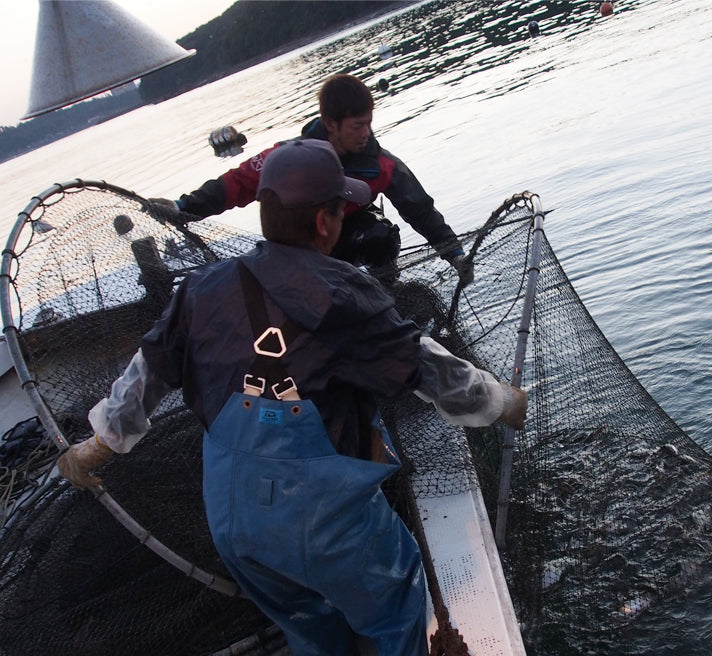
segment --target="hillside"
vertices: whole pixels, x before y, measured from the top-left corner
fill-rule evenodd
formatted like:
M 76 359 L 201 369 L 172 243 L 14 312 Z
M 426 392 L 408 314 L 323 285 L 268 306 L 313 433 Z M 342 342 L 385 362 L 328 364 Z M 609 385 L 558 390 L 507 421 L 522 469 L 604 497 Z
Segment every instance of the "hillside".
M 327 0 L 239 0 L 219 16 L 177 41 L 184 48 L 197 50 L 194 56 L 143 78 L 137 89 L 104 95 L 22 122 L 16 126 L 0 126 L 0 163 L 64 137 L 132 110 L 144 104 L 154 104 L 236 72 L 260 61 L 296 48 L 356 22 L 361 22 L 408 4 L 408 0 L 345 0 L 336 2 Z

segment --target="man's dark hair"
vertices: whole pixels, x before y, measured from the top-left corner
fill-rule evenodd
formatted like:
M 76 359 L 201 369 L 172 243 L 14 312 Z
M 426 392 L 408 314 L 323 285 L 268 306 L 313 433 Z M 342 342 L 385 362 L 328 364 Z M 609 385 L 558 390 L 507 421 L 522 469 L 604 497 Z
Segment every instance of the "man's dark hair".
M 340 123 L 345 118 L 356 116 L 360 116 L 373 111 L 374 105 L 373 97 L 367 86 L 360 80 L 352 75 L 344 74 L 336 74 L 329 77 L 321 87 L 318 97 L 321 117 L 331 119 Z
M 311 245 L 316 233 L 315 219 L 318 211 L 323 208 L 331 214 L 336 214 L 344 201 L 338 198 L 316 206 L 297 208 L 284 208 L 277 194 L 270 189 L 264 189 L 259 195 L 261 225 L 263 236 L 269 241 L 300 247 L 307 247 Z

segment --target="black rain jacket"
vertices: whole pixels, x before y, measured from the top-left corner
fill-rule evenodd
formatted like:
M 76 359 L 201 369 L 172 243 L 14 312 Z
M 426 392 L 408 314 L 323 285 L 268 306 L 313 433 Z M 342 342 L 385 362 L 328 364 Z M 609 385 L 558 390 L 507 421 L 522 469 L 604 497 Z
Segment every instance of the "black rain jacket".
M 394 299 L 371 277 L 351 265 L 314 251 L 268 242 L 259 242 L 253 250 L 240 258 L 258 280 L 264 292 L 268 318 L 273 326 L 281 328 L 287 315 L 300 329 L 281 361 L 287 374 L 295 380 L 300 397 L 314 401 L 337 451 L 345 455 L 371 459 L 372 423 L 376 413 L 375 396 L 393 397 L 414 390 L 420 382 L 420 332 L 414 322 L 403 320 L 394 308 Z M 243 391 L 243 381 L 255 358 L 252 329 L 244 299 L 237 258 L 207 266 L 189 274 L 179 287 L 161 318 L 142 340 L 141 349 L 152 371 L 173 388 L 182 387 L 185 403 L 208 428 L 232 394 Z

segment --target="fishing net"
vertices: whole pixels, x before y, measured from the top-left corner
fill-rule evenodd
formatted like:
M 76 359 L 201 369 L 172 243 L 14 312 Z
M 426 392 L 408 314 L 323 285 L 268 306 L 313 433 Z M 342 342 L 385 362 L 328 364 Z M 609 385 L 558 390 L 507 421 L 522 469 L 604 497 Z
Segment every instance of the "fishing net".
M 507 380 L 519 377 L 531 396 L 526 429 L 515 436 L 501 426 L 453 432 L 432 408 L 413 396 L 381 407 L 404 459 L 404 468 L 386 484 L 389 499 L 417 534 L 412 500 L 456 494 L 479 485 L 494 526 L 506 516 L 500 555 L 529 654 L 655 654 L 693 644 L 711 625 L 683 609 L 709 607 L 712 458 L 684 434 L 643 389 L 600 332 L 573 289 L 549 245 L 536 228 L 537 198 L 525 193 L 506 201 L 479 229 L 460 236 L 474 265 L 475 281 L 463 290 L 453 269 L 428 246 L 405 249 L 399 260 L 399 277 L 391 286 L 400 311 L 455 353 Z M 201 428 L 175 392 L 167 397 L 153 417 L 150 432 L 129 454 L 112 459 L 102 471 L 103 485 L 95 494 L 74 490 L 51 469 L 60 446 L 90 437 L 87 411 L 109 391 L 182 277 L 191 269 L 250 250 L 258 237 L 209 219 L 178 227 L 147 200 L 104 182 L 75 181 L 55 186 L 36 197 L 20 215 L 3 254 L 0 294 L 4 329 L 17 371 L 39 417 L 2 438 L 5 444 L 25 443 L 25 451 L 5 448 L 15 459 L 2 462 L 3 525 L 0 537 L 0 655 L 129 655 L 288 654 L 282 634 L 238 591 L 213 548 L 201 503 Z M 514 368 L 523 337 L 528 349 Z M 536 293 L 529 307 L 526 294 L 533 282 Z

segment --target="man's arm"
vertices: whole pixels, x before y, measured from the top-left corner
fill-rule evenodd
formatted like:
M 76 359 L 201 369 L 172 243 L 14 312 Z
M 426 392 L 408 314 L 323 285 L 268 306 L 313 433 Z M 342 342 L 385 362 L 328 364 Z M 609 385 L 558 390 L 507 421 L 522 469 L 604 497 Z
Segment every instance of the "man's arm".
M 434 206 L 433 198 L 427 194 L 421 184 L 405 163 L 386 150 L 381 149 L 381 157 L 389 161 L 384 168 L 392 167 L 390 182 L 384 193 L 394 206 L 404 220 L 409 224 L 431 244 L 442 255 L 459 247 L 459 242 L 454 232 L 445 221 L 443 216 Z
M 422 399 L 433 404 L 441 416 L 452 424 L 476 427 L 487 426 L 498 420 L 519 430 L 523 428 L 527 403 L 527 392 L 500 382 L 490 373 L 476 368 L 468 361 L 457 357 L 430 337 L 424 336 L 414 322 L 403 320 L 393 307 L 386 311 L 360 324 L 349 340 L 349 353 L 359 364 L 355 367 L 350 359 L 345 360 L 333 372 L 334 379 L 346 381 L 373 394 L 394 398 L 404 393 L 412 392 Z
M 222 177 L 206 181 L 203 185 L 194 191 L 187 194 L 182 194 L 178 200 L 174 201 L 176 210 L 197 217 L 203 218 L 220 214 L 228 209 L 226 198 L 225 186 Z M 223 175 L 230 175 L 229 172 Z
M 110 395 L 96 404 L 89 412 L 89 421 L 102 442 L 113 451 L 119 453 L 127 453 L 147 433 L 150 426 L 149 418 L 157 408 L 163 398 L 171 389 L 165 382 L 151 371 L 141 349 L 139 349 L 121 376 L 113 383 Z
M 145 435 L 150 426 L 149 418 L 171 388 L 151 371 L 140 349 L 132 359 L 122 376 L 114 382 L 110 395 L 95 405 L 89 412 L 89 420 L 95 432 L 94 437 L 73 445 L 58 459 L 59 472 L 76 487 L 82 489 L 99 485 L 102 480 L 90 473 L 103 465 L 115 452 L 126 453 Z
M 498 420 L 520 430 L 524 427 L 527 402 L 527 395 L 525 391 L 500 382 L 490 373 L 476 368 L 469 362 L 455 356 L 433 339 L 423 336 L 420 341 L 421 351 L 421 378 L 415 393 L 418 397 L 435 405 L 440 415 L 452 424 L 475 427 L 487 426 Z
M 174 201 L 163 199 L 150 199 L 168 211 L 172 210 L 177 217 L 179 212 L 183 212 L 194 217 L 204 218 L 220 214 L 229 209 L 236 207 L 244 207 L 255 200 L 261 170 L 264 159 L 278 144 L 239 164 L 237 168 L 231 169 L 216 179 L 208 180 L 196 190 L 190 193 L 181 195 L 179 199 Z
M 403 161 L 381 148 L 381 156 L 390 161 L 392 172 L 390 184 L 384 192 L 404 220 L 408 223 L 432 245 L 441 257 L 450 263 L 457 271 L 464 285 L 473 281 L 472 263 L 467 260 L 461 244 L 451 227 L 446 223 L 442 214 L 435 208 L 433 199 L 425 191 L 421 184 Z

